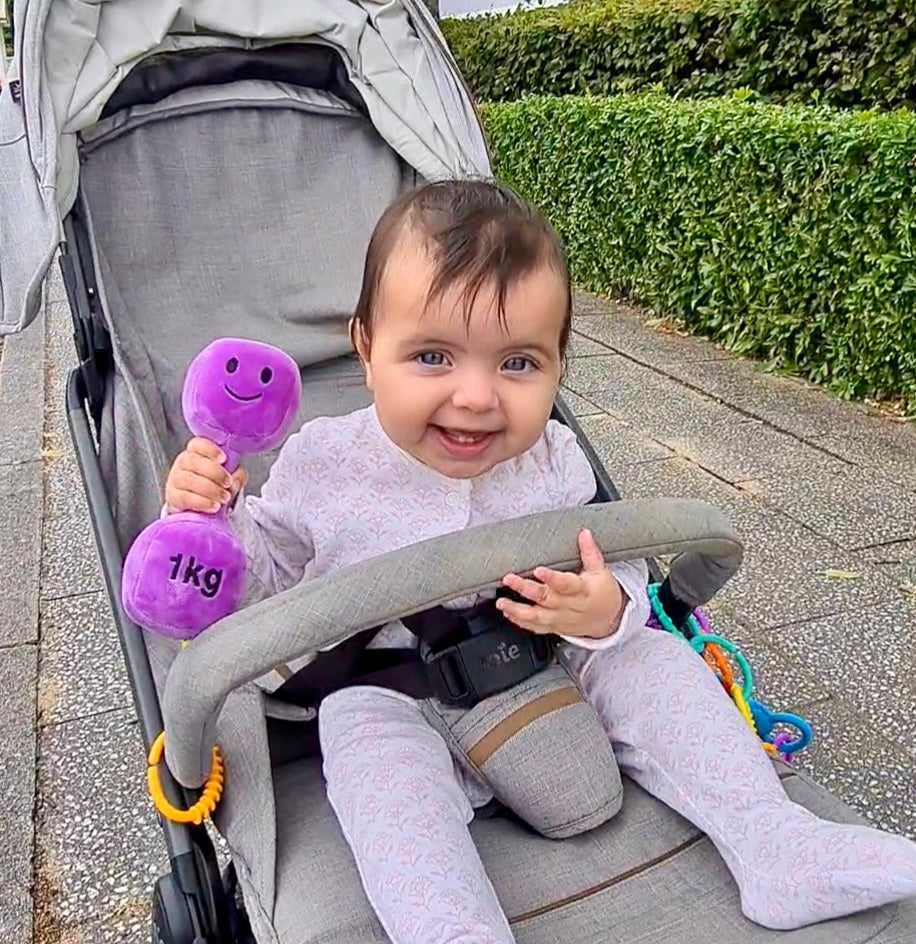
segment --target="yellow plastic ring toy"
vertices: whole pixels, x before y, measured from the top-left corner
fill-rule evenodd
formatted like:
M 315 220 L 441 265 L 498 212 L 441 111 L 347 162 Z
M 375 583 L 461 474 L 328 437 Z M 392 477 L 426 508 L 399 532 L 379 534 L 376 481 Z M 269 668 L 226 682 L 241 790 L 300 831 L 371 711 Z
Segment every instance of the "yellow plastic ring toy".
M 224 764 L 218 748 L 213 747 L 211 769 L 203 788 L 201 798 L 186 810 L 178 809 L 167 800 L 161 786 L 158 768 L 164 754 L 164 731 L 156 737 L 150 748 L 148 756 L 147 783 L 149 794 L 157 811 L 165 818 L 173 822 L 198 825 L 205 819 L 210 818 L 221 797 L 224 781 Z
M 741 686 L 736 683 L 733 683 L 730 694 L 740 713 L 756 736 L 757 732 L 756 727 L 748 704 L 744 696 Z

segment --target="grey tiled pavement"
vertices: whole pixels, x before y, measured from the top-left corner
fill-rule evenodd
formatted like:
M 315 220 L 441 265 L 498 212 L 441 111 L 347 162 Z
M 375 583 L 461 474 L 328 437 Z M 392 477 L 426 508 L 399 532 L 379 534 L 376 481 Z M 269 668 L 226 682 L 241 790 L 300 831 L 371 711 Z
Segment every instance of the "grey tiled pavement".
M 677 495 L 704 498 L 726 511 L 746 541 L 745 568 L 710 609 L 718 629 L 742 645 L 756 670 L 759 694 L 774 705 L 805 712 L 816 725 L 816 742 L 799 763 L 874 822 L 916 837 L 916 734 L 910 725 L 916 706 L 916 513 L 916 431 L 911 425 L 835 399 L 794 379 L 769 376 L 749 362 L 734 359 L 711 343 L 646 324 L 638 312 L 580 294 L 565 396 L 626 497 Z M 50 281 L 45 322 L 4 345 L 0 367 L 0 522 L 4 537 L 0 603 L 0 736 L 7 748 L 0 776 L 0 888 L 0 941 L 69 944 L 148 941 L 148 891 L 165 858 L 144 791 L 140 741 L 89 528 L 87 513 L 64 419 L 62 382 L 74 356 L 60 282 Z M 21 395 L 44 386 L 44 397 Z

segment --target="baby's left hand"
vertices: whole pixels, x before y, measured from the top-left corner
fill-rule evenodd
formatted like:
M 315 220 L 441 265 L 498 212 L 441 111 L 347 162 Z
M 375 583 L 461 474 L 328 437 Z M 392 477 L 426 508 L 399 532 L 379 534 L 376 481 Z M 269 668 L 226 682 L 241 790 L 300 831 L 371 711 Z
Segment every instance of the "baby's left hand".
M 541 566 L 534 571 L 535 580 L 526 579 L 512 573 L 503 578 L 504 585 L 531 601 L 531 605 L 500 598 L 495 604 L 511 622 L 523 629 L 536 633 L 595 638 L 603 638 L 617 631 L 627 601 L 620 585 L 608 568 L 590 531 L 586 530 L 579 533 L 578 544 L 582 566 L 580 574 L 556 571 Z

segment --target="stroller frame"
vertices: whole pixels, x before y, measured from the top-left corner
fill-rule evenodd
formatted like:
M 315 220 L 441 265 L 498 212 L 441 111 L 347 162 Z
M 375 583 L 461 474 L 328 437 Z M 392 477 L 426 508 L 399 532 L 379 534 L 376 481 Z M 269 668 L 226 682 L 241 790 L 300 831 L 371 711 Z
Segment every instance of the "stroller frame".
M 145 752 L 163 729 L 163 716 L 141 628 L 128 617 L 121 601 L 122 552 L 101 471 L 97 446 L 107 374 L 112 368 L 112 348 L 100 307 L 88 239 L 78 202 L 64 221 L 64 236 L 59 263 L 69 303 L 78 365 L 69 372 L 66 388 L 67 420 L 86 495 L 104 579 L 139 721 Z M 244 911 L 237 900 L 233 865 L 221 875 L 213 842 L 205 826 L 177 823 L 159 816 L 171 869 L 157 880 L 153 893 L 153 933 L 160 944 L 243 944 L 248 941 Z M 594 470 L 597 486 L 595 502 L 619 501 L 622 496 L 564 400 L 558 395 L 551 416 L 572 429 Z M 198 798 L 176 781 L 164 764 L 159 772 L 165 796 L 176 806 L 187 808 Z M 664 576 L 656 560 L 648 559 L 650 578 L 659 582 Z

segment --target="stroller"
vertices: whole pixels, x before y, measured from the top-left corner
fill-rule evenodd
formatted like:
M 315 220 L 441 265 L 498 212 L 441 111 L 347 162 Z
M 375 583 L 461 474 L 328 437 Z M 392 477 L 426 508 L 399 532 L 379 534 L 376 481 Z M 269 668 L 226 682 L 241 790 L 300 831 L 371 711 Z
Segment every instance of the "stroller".
M 267 697 L 251 680 L 273 666 L 470 587 L 490 587 L 505 571 L 574 559 L 575 522 L 563 512 L 437 539 L 295 589 L 225 619 L 180 654 L 176 643 L 142 633 L 124 614 L 119 593 L 123 554 L 138 531 L 158 515 L 163 472 L 188 435 L 179 410 L 182 378 L 192 356 L 218 335 L 264 340 L 290 352 L 301 368 L 303 393 L 298 419 L 346 412 L 369 402 L 347 333 L 369 233 L 385 206 L 404 189 L 424 180 L 490 174 L 486 144 L 469 94 L 432 18 L 418 0 L 107 0 L 18 0 L 15 10 L 19 48 L 0 105 L 0 219 L 18 219 L 16 234 L 0 228 L 0 332 L 24 329 L 39 309 L 42 281 L 58 252 L 71 307 L 77 356 L 67 387 L 68 418 L 146 747 L 165 729 L 166 762 L 159 770 L 165 797 L 178 808 L 195 803 L 218 743 L 227 769 L 226 789 L 213 820 L 231 850 L 231 863 L 222 873 L 206 826 L 161 819 L 171 866 L 153 892 L 153 940 L 164 943 L 352 944 L 384 941 L 323 790 L 319 762 L 307 747 L 312 715 Z M 887 907 L 780 936 L 743 919 L 733 881 L 710 843 L 694 827 L 628 782 L 622 812 L 602 828 L 561 842 L 543 839 L 506 817 L 480 818 L 471 829 L 519 942 L 764 942 L 908 944 L 916 938 L 916 904 Z M 735 538 L 712 510 L 693 503 L 624 503 L 563 402 L 554 413 L 575 430 L 591 459 L 601 488 L 590 521 L 609 557 L 644 557 L 683 552 L 713 557 Z M 852 820 L 852 811 L 803 776 L 779 767 L 790 795 L 821 815 Z M 247 462 L 256 491 L 274 455 Z

